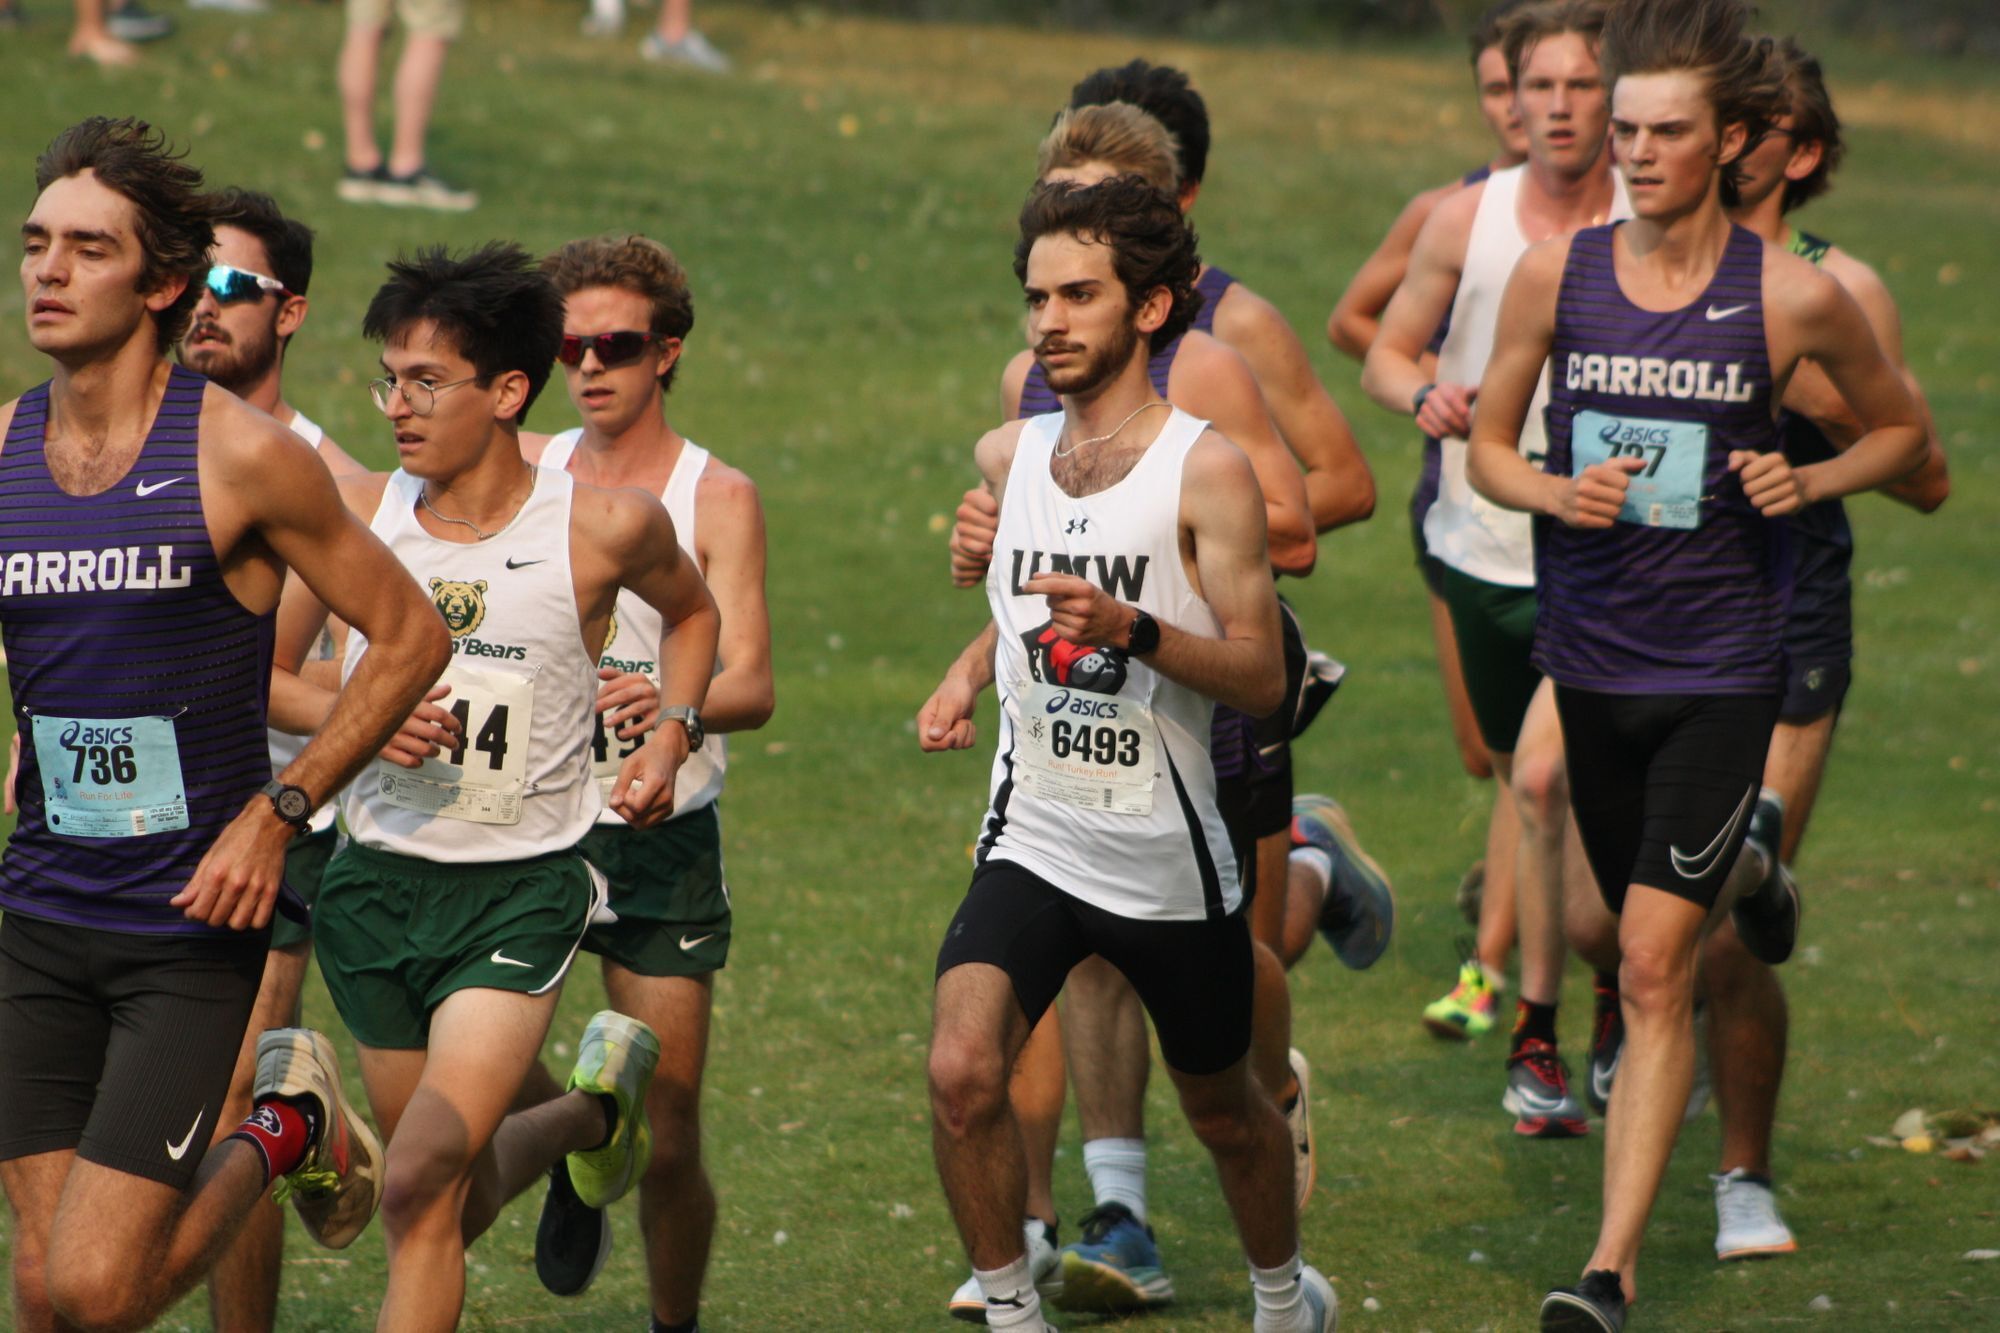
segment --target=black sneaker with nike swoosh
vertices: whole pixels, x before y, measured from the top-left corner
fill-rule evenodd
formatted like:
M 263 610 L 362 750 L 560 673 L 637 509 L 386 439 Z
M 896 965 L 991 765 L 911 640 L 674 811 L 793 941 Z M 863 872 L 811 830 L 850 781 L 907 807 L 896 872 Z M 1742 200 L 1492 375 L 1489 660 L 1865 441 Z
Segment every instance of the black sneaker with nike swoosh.
M 1592 1270 L 1573 1288 L 1560 1288 L 1549 1291 L 1541 1304 L 1540 1327 L 1543 1333 L 1623 1333 L 1627 1306 L 1619 1274 L 1610 1270 Z

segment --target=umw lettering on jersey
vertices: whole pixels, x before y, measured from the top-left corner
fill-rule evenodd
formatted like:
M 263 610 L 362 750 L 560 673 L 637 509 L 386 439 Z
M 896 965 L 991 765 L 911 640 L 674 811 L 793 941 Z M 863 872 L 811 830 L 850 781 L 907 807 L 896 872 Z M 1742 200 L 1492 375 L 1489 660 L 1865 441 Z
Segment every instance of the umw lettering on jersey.
M 189 587 L 193 573 L 188 567 L 175 565 L 173 544 L 163 544 L 151 549 L 134 546 L 64 551 L 15 552 L 6 555 L 0 578 L 0 595 L 12 597 L 98 591 L 166 590 Z
M 491 643 L 475 638 L 454 638 L 451 645 L 454 653 L 472 657 L 480 657 L 519 661 L 526 661 L 526 649 L 522 646 Z
M 1027 596 L 1023 585 L 1043 573 L 1062 573 L 1095 581 L 1108 595 L 1123 600 L 1136 600 L 1141 596 L 1150 556 L 1071 555 L 1059 552 L 1027 551 L 1017 549 L 1012 552 L 1011 589 L 1014 596 Z
M 1737 403 L 1753 401 L 1756 385 L 1744 378 L 1742 362 L 1718 363 L 1702 360 L 1593 354 L 1570 351 L 1567 356 L 1565 379 L 1567 389 L 1631 396 Z

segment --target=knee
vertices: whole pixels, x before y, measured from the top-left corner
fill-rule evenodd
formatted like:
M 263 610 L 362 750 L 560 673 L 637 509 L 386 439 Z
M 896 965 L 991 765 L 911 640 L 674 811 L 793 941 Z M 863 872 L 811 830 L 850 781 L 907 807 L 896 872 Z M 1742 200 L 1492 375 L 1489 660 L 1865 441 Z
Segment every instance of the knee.
M 929 1063 L 929 1084 L 934 1116 L 941 1127 L 955 1136 L 963 1133 L 969 1126 L 988 1121 L 1001 1114 L 1007 1101 L 1007 1071 L 998 1045 L 962 1036 L 939 1035 L 934 1041 Z
M 448 1204 L 454 1225 L 470 1188 L 470 1167 L 462 1159 L 418 1151 L 396 1152 L 392 1149 L 385 1168 L 379 1210 L 386 1231 L 391 1235 L 406 1235 Z
M 135 1275 L 113 1255 L 107 1251 L 46 1262 L 37 1275 L 49 1306 L 62 1327 L 85 1333 L 113 1333 L 143 1327 L 147 1321 Z M 20 1265 L 16 1266 L 16 1279 L 21 1280 Z
M 1547 834 L 1559 830 L 1569 801 L 1566 772 L 1560 751 L 1551 754 L 1519 755 L 1516 759 L 1511 781 L 1511 788 L 1523 820 Z
M 1190 1127 L 1210 1155 L 1221 1157 L 1240 1156 L 1252 1151 L 1257 1141 L 1257 1130 L 1254 1099 L 1246 1098 L 1239 1102 L 1184 1107 Z
M 1648 942 L 1632 942 L 1624 948 L 1619 973 L 1621 1000 L 1627 1008 L 1647 1016 L 1664 1016 L 1691 1009 L 1693 992 L 1693 960 Z
M 656 1100 L 648 1109 L 652 1133 L 652 1147 L 642 1184 L 655 1188 L 678 1189 L 691 1173 L 699 1171 L 701 1164 L 700 1130 L 698 1116 L 698 1100 L 675 1097 L 669 1100 Z

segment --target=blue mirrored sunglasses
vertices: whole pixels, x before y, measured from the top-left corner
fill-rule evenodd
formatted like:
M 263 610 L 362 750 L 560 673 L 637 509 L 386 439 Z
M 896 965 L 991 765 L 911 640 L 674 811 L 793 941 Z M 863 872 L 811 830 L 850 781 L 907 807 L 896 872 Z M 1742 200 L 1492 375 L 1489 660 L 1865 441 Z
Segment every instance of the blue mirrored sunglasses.
M 206 281 L 208 289 L 220 305 L 226 305 L 258 299 L 266 292 L 276 293 L 282 296 L 288 294 L 282 282 L 265 275 L 224 265 L 216 264 L 210 267 Z

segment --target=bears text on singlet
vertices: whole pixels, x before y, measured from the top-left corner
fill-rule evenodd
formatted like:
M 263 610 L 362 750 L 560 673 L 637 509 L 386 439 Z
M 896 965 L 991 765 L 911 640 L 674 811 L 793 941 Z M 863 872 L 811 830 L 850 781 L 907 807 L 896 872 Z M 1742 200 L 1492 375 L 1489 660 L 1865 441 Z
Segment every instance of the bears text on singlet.
M 0 572 L 0 596 L 48 595 L 81 592 L 189 588 L 193 571 L 186 565 L 175 566 L 173 544 L 157 545 L 157 559 L 144 554 L 140 545 L 64 551 L 14 552 L 4 556 L 4 572 Z
M 1636 396 L 1737 403 L 1752 401 L 1757 385 L 1744 377 L 1741 362 L 1719 363 L 1701 360 L 1570 352 L 1566 355 L 1565 382 L 1568 389 Z
M 1045 573 L 1068 574 L 1096 582 L 1108 595 L 1123 600 L 1137 600 L 1142 594 L 1150 556 L 1100 555 L 1074 555 L 1060 552 L 1014 549 L 1011 561 L 1011 591 L 1014 596 L 1026 596 L 1025 583 Z M 1094 579 L 1090 568 L 1095 565 Z

